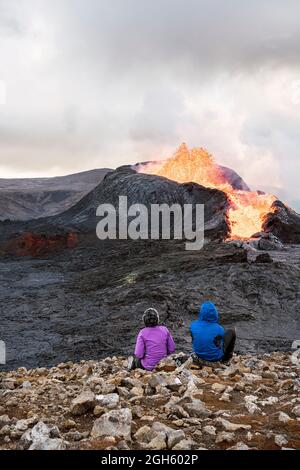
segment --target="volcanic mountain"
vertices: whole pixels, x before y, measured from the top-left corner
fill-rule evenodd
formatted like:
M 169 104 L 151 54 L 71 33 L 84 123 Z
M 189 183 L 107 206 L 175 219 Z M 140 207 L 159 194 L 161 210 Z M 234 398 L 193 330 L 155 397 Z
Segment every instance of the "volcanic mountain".
M 24 221 L 58 214 L 66 210 L 78 202 L 83 197 L 102 181 L 106 174 L 113 170 L 103 169 L 94 170 L 66 176 L 49 178 L 15 179 L 0 179 L 0 220 Z

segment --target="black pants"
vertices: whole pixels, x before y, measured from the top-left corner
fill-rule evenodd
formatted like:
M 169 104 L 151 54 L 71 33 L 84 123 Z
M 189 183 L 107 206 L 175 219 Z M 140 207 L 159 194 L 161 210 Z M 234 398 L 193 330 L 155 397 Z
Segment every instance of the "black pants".
M 131 370 L 142 369 L 144 369 L 141 362 L 141 359 L 140 359 L 136 357 L 134 357 L 132 365 Z
M 225 331 L 224 342 L 224 355 L 222 359 L 222 361 L 226 362 L 230 360 L 232 358 L 235 346 L 236 340 L 236 333 L 234 329 L 229 329 Z

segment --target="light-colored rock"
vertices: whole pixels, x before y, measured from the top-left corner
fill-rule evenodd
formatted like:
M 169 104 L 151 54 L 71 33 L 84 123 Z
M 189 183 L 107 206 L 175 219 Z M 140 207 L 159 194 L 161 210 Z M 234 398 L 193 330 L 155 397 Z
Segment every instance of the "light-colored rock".
M 298 417 L 300 417 L 300 405 L 295 406 L 292 410 L 293 414 Z
M 130 391 L 130 395 L 133 396 L 138 397 L 142 397 L 144 394 L 144 389 L 141 387 L 133 387 Z
M 184 439 L 174 446 L 172 450 L 176 451 L 181 450 L 191 450 L 192 448 L 195 444 L 195 442 L 189 439 Z
M 142 427 L 134 434 L 134 439 L 139 442 L 145 443 L 149 443 L 151 440 L 153 436 L 152 435 L 152 431 L 150 427 L 146 425 Z
M 167 440 L 168 448 L 171 449 L 172 449 L 178 444 L 184 440 L 185 440 L 185 434 L 183 430 L 171 430 L 167 435 Z
M 278 380 L 278 374 L 275 372 L 269 371 L 269 370 L 267 371 L 263 371 L 262 373 L 262 377 L 268 379 L 270 379 L 276 381 Z
M 146 445 L 146 448 L 150 450 L 163 450 L 167 449 L 166 434 L 163 432 L 159 432 L 150 442 L 150 443 Z
M 251 429 L 251 425 L 240 424 L 232 423 L 225 419 L 219 417 L 216 421 L 219 425 L 223 426 L 223 427 L 226 431 L 233 432 L 240 430 L 249 430 Z
M 34 441 L 32 445 L 30 446 L 29 450 L 34 451 L 32 450 L 39 451 L 62 451 L 67 449 L 67 445 L 66 442 L 61 439 L 56 439 L 47 438 L 35 441 Z
M 175 430 L 170 427 L 165 425 L 165 424 L 159 422 L 155 422 L 157 423 L 154 423 L 152 429 L 158 432 L 163 432 L 166 434 L 167 440 L 167 446 L 170 450 L 171 449 L 175 446 L 181 441 L 185 439 L 185 433 L 181 430 Z
M 278 403 L 279 400 L 278 397 L 271 396 L 266 399 L 259 402 L 260 405 L 264 407 L 265 406 L 271 406 L 277 403 Z
M 218 434 L 215 441 L 216 443 L 217 444 L 225 442 L 230 443 L 234 442 L 235 438 L 235 434 L 229 432 L 223 431 L 219 433 Z
M 278 416 L 278 420 L 284 424 L 287 424 L 290 420 L 291 422 L 291 417 L 287 414 L 281 411 Z
M 219 401 L 228 402 L 232 401 L 231 400 L 231 395 L 228 393 L 223 393 L 221 397 L 220 396 Z
M 83 415 L 93 409 L 95 405 L 95 395 L 93 392 L 89 391 L 84 391 L 76 398 L 72 401 L 71 410 L 72 415 L 77 416 Z
M 148 384 L 150 387 L 155 388 L 159 386 L 167 386 L 168 382 L 166 376 L 161 374 L 155 374 L 157 375 L 152 375 L 152 376 L 149 381 Z
M 67 446 L 66 442 L 56 436 L 60 435 L 57 427 L 50 427 L 42 422 L 38 422 L 32 429 L 28 429 L 23 435 L 21 439 L 22 444 L 27 448 L 29 447 L 29 450 L 66 450 Z
M 288 441 L 285 436 L 281 435 L 276 435 L 274 439 L 276 445 L 280 447 L 286 446 L 288 443 Z
M 248 395 L 244 397 L 245 403 L 245 407 L 250 414 L 260 413 L 261 411 L 257 404 L 256 403 L 258 399 L 259 398 L 255 395 Z
M 235 446 L 231 447 L 228 449 L 226 450 L 235 451 L 245 451 L 249 450 L 249 448 L 246 444 L 242 442 L 238 442 Z
M 226 385 L 218 383 L 214 383 L 213 385 L 212 383 L 212 390 L 216 392 L 217 393 L 221 393 L 225 391 L 226 389 Z
M 96 395 L 95 400 L 96 405 L 104 408 L 113 409 L 117 407 L 119 403 L 120 399 L 118 394 L 114 393 L 113 394 L 103 395 Z
M 206 418 L 212 416 L 212 412 L 206 408 L 205 404 L 200 400 L 195 400 L 191 403 L 190 403 L 184 405 L 184 410 L 187 411 L 190 417 L 194 417 L 198 418 L 198 417 L 202 418 Z
M 216 428 L 214 426 L 208 425 L 206 426 L 204 426 L 202 430 L 203 430 L 203 432 L 212 436 L 215 436 L 216 434 Z
M 123 438 L 127 440 L 131 439 L 132 413 L 130 409 L 126 408 L 125 409 L 113 410 L 103 415 L 95 421 L 92 429 L 91 436 L 94 438 L 98 438 L 108 436 L 112 436 L 118 438 Z
M 181 380 L 177 377 L 172 377 L 167 380 L 167 388 L 171 390 L 172 391 L 178 391 L 182 385 L 182 384 Z
M 249 373 L 245 373 L 244 376 L 245 383 L 246 382 L 250 384 L 260 382 L 262 380 L 262 376 L 261 376 L 257 374 Z
M 30 389 L 32 386 L 31 382 L 29 381 L 24 381 L 22 384 L 22 388 L 26 389 Z
M 18 431 L 24 432 L 28 429 L 29 425 L 28 420 L 21 420 L 17 421 L 17 422 L 15 426 L 15 430 Z
M 9 424 L 11 420 L 10 419 L 8 415 L 3 415 L 1 416 L 0 417 L 0 428 Z

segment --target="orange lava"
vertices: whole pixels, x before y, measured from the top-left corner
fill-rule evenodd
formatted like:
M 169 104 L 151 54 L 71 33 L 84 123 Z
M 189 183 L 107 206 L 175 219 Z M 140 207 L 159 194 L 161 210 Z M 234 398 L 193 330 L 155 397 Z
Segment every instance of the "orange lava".
M 226 180 L 221 168 L 215 162 L 213 157 L 206 151 L 200 148 L 189 149 L 186 144 L 182 144 L 173 156 L 165 161 L 152 163 L 141 169 L 142 172 L 162 176 L 180 183 L 194 182 L 209 188 L 214 188 L 225 192 L 230 202 L 230 207 L 228 213 L 231 231 L 231 238 L 240 239 L 249 238 L 256 233 L 261 231 L 264 219 L 268 213 L 273 212 L 272 205 L 276 198 L 275 196 L 268 194 L 260 194 L 256 192 L 235 190 Z

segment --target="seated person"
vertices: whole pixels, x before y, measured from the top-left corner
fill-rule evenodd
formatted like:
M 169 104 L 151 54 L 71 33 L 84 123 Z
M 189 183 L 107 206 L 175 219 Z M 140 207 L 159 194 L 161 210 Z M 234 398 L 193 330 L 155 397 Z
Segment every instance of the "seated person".
M 131 356 L 128 361 L 128 368 L 131 370 L 139 368 L 151 371 L 155 368 L 158 363 L 164 358 L 175 352 L 175 344 L 171 334 L 168 329 L 164 326 L 159 325 L 159 315 L 156 309 L 150 308 L 143 314 L 143 319 L 145 326 L 140 332 L 137 338 L 135 352 L 135 357 Z
M 235 330 L 225 330 L 219 323 L 219 314 L 214 304 L 210 302 L 205 302 L 201 307 L 198 320 L 192 322 L 190 329 L 192 339 L 194 354 L 193 358 L 211 362 L 219 362 L 217 361 L 228 362 L 232 358 L 235 345 L 236 337 Z

